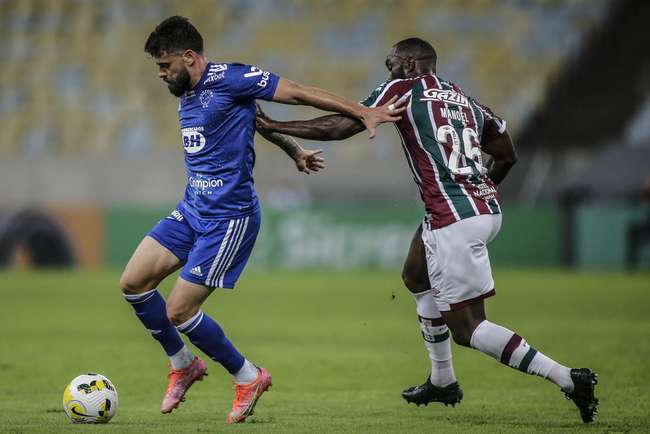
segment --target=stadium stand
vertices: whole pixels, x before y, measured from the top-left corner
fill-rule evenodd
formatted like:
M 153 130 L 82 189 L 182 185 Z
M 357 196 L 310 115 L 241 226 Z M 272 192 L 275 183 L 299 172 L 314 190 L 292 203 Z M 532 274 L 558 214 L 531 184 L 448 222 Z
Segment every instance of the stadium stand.
M 438 52 L 440 75 L 454 81 L 504 117 L 519 149 L 520 162 L 500 190 L 508 207 L 524 205 L 536 210 L 562 198 L 574 210 L 550 221 L 565 219 L 562 252 L 565 264 L 618 264 L 625 254 L 622 246 L 607 259 L 591 257 L 591 251 L 606 251 L 590 235 L 613 225 L 598 211 L 582 212 L 581 192 L 587 187 L 592 198 L 610 204 L 627 197 L 625 216 L 611 214 L 617 222 L 617 246 L 635 245 L 629 262 L 650 263 L 650 250 L 635 246 L 645 243 L 645 210 L 639 210 L 640 177 L 647 176 L 650 144 L 650 67 L 647 35 L 640 30 L 648 19 L 648 3 L 640 0 L 453 1 L 327 0 L 316 2 L 238 0 L 198 1 L 117 0 L 100 2 L 77 0 L 0 0 L 0 53 L 4 61 L 0 73 L 0 172 L 5 189 L 0 187 L 0 203 L 5 213 L 55 204 L 75 216 L 80 208 L 90 209 L 89 228 L 102 227 L 102 212 L 113 207 L 168 207 L 178 200 L 185 182 L 179 146 L 175 101 L 156 77 L 156 69 L 141 49 L 148 34 L 162 18 L 175 14 L 187 15 L 205 35 L 206 54 L 211 60 L 253 63 L 287 77 L 361 100 L 387 76 L 382 62 L 391 44 L 408 36 L 420 36 L 432 41 Z M 256 184 L 268 210 L 332 202 L 365 203 L 374 201 L 399 210 L 409 199 L 415 207 L 417 194 L 393 130 L 384 127 L 372 142 L 362 134 L 341 145 L 310 143 L 309 147 L 324 147 L 328 165 L 326 176 L 299 178 L 284 154 L 258 138 Z M 264 109 L 275 118 L 309 118 L 317 112 L 267 103 Z M 598 170 L 616 160 L 617 182 L 600 189 Z M 100 249 L 79 255 L 80 264 L 100 264 L 103 257 Z M 622 242 L 628 228 L 635 242 Z M 77 233 L 77 239 L 84 239 L 93 229 Z M 640 166 L 632 171 L 626 162 Z
M 428 1 L 393 2 L 389 1 L 262 2 L 252 1 L 126 1 L 94 2 L 71 0 L 7 0 L 0 2 L 0 52 L 7 61 L 0 75 L 0 153 L 27 155 L 115 155 L 131 159 L 152 152 L 168 153 L 177 150 L 175 104 L 156 79 L 154 67 L 146 60 L 141 47 L 148 33 L 162 17 L 177 13 L 189 16 L 205 34 L 208 57 L 224 60 L 237 60 L 257 64 L 291 78 L 327 88 L 360 100 L 386 76 L 381 64 L 389 45 L 406 36 L 419 35 L 432 40 L 439 52 L 441 73 L 452 77 L 470 91 L 481 90 L 481 98 L 503 113 L 515 130 L 539 98 L 546 79 L 579 43 L 581 31 L 597 23 L 604 10 L 605 1 L 542 2 L 532 7 L 514 2 L 489 1 L 471 2 L 440 1 L 433 9 Z M 355 158 L 371 152 L 384 156 L 401 155 L 392 138 L 389 142 L 335 150 L 344 158 Z M 276 108 L 270 112 L 277 116 L 306 116 L 286 108 Z M 283 158 L 274 151 L 271 158 Z M 543 37 L 552 32 L 557 38 Z

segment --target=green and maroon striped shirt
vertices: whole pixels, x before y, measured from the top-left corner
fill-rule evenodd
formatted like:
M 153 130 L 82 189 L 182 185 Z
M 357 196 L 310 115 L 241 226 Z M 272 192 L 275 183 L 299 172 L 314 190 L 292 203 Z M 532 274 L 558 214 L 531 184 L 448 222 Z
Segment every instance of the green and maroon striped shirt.
M 371 107 L 384 104 L 395 95 L 408 100 L 402 119 L 395 123 L 402 140 L 402 145 L 433 229 L 440 228 L 466 218 L 484 214 L 497 214 L 501 212 L 498 195 L 495 185 L 487 176 L 487 170 L 482 164 L 481 143 L 505 131 L 505 121 L 498 117 L 488 108 L 467 95 L 457 86 L 432 74 L 414 78 L 388 81 L 380 85 L 362 104 Z

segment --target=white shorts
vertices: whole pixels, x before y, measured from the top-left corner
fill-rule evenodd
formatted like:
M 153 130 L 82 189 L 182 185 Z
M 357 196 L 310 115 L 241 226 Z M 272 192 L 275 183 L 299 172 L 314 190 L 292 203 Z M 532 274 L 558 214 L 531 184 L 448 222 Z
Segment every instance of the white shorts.
M 437 306 L 440 311 L 457 310 L 475 301 L 495 295 L 494 283 L 487 249 L 487 245 L 497 234 L 501 226 L 501 214 L 481 215 L 461 220 L 445 227 L 432 230 L 428 229 L 426 219 L 423 225 L 422 238 L 425 247 L 428 272 L 431 286 Z

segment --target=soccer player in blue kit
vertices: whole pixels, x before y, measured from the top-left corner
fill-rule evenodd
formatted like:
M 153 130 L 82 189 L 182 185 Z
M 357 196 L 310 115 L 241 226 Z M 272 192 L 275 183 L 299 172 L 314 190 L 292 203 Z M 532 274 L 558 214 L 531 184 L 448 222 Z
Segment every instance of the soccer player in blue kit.
M 252 412 L 257 401 L 271 384 L 271 373 L 245 358 L 226 337 L 218 323 L 201 310 L 201 305 L 215 288 L 233 288 L 250 256 L 260 225 L 260 209 L 253 183 L 255 116 L 255 99 L 261 99 L 288 104 L 307 105 L 357 118 L 364 123 L 372 138 L 377 124 L 399 120 L 402 109 L 394 106 L 394 99 L 377 108 L 368 108 L 320 89 L 301 85 L 250 65 L 210 62 L 203 56 L 203 39 L 195 27 L 185 17 L 173 16 L 161 22 L 148 37 L 145 48 L 159 67 L 159 76 L 168 86 L 169 91 L 180 99 L 178 112 L 188 180 L 184 198 L 170 214 L 156 225 L 140 243 L 124 270 L 120 283 L 126 301 L 131 304 L 138 318 L 163 348 L 170 359 L 169 384 L 160 408 L 163 413 L 169 413 L 180 404 L 190 386 L 207 374 L 206 364 L 185 345 L 178 332 L 185 334 L 194 345 L 234 376 L 235 397 L 227 423 L 243 422 Z M 271 139 L 293 157 L 299 169 L 319 170 L 323 163 L 317 152 L 305 151 L 289 138 L 276 135 Z M 181 272 L 166 302 L 156 288 L 162 280 L 181 267 Z

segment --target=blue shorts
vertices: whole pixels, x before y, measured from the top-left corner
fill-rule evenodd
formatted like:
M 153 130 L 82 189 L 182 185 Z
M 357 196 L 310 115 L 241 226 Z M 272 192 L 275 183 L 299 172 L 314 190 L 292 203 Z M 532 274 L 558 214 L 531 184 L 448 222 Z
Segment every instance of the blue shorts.
M 218 287 L 233 289 L 249 258 L 260 228 L 261 218 L 259 210 L 248 216 L 230 219 L 193 221 L 191 225 L 183 214 L 175 210 L 161 221 L 147 234 L 169 250 L 184 263 L 180 276 L 187 281 L 212 288 Z

